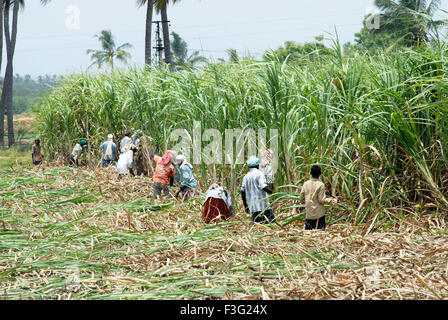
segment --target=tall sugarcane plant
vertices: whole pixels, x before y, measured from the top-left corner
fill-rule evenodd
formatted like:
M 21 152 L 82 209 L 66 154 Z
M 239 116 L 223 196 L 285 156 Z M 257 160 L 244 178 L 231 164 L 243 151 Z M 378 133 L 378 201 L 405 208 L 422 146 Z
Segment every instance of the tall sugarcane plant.
M 108 132 L 119 132 L 126 128 L 139 128 L 167 148 L 174 146 L 167 139 L 174 128 L 184 128 L 192 132 L 195 121 L 201 121 L 202 133 L 208 128 L 216 128 L 224 137 L 225 130 L 234 128 L 253 129 L 265 128 L 278 130 L 278 170 L 276 174 L 276 186 L 291 186 L 282 190 L 290 195 L 296 192 L 292 185 L 298 186 L 306 179 L 311 165 L 319 162 L 324 168 L 324 179 L 332 193 L 340 198 L 355 212 L 372 212 L 382 207 L 434 201 L 446 207 L 448 170 L 446 154 L 448 141 L 446 102 L 448 91 L 445 84 L 448 79 L 446 69 L 448 48 L 444 45 L 438 50 L 422 49 L 371 56 L 359 54 L 348 59 L 343 56 L 337 42 L 332 56 L 300 65 L 274 59 L 263 62 L 246 61 L 229 64 L 211 64 L 199 70 L 185 70 L 172 73 L 167 67 L 154 71 L 147 70 L 115 71 L 110 74 L 93 75 L 74 75 L 65 80 L 65 84 L 55 90 L 41 105 L 37 116 L 40 134 L 49 155 L 66 154 L 75 141 L 87 133 L 82 121 L 88 114 L 90 136 L 93 142 L 99 142 Z M 195 168 L 205 185 L 216 178 L 226 184 L 236 193 L 242 176 L 246 170 L 242 164 L 217 164 L 211 167 L 203 163 Z

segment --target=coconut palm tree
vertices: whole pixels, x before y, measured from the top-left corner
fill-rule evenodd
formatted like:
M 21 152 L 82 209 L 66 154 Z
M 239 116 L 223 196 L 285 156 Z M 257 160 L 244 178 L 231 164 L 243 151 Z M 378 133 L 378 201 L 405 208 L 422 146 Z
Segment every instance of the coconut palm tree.
M 154 0 L 137 0 L 137 5 L 140 7 L 147 5 L 146 20 L 145 42 L 145 64 L 150 65 L 151 63 L 151 46 L 152 28 L 153 12 L 154 4 Z
M 0 0 L 0 39 L 0 70 L 2 65 L 3 49 L 3 20 L 4 14 L 5 0 Z
M 7 64 L 2 89 L 0 107 L 0 145 L 4 145 L 4 116 L 6 111 L 7 116 L 8 134 L 8 147 L 12 146 L 15 142 L 14 134 L 13 119 L 13 61 L 17 36 L 18 17 L 19 9 L 24 7 L 25 1 L 23 0 L 1 0 L 1 10 L 0 18 L 2 19 L 0 33 L 2 33 L 0 37 L 0 57 L 3 51 L 3 31 L 5 36 Z M 44 5 L 50 1 L 48 0 L 41 0 L 41 3 Z M 10 24 L 10 13 L 12 7 L 12 20 Z
M 179 34 L 172 32 L 171 34 L 173 38 L 171 42 L 172 53 L 174 57 L 173 65 L 176 69 L 184 65 L 192 67 L 199 63 L 204 63 L 208 60 L 204 57 L 199 55 L 199 51 L 195 51 L 189 55 L 188 48 L 188 44 L 181 38 Z
M 94 36 L 98 38 L 102 48 L 102 50 L 95 50 L 91 49 L 87 50 L 87 54 L 91 54 L 92 65 L 97 65 L 100 69 L 104 64 L 108 64 L 113 70 L 114 66 L 114 59 L 117 59 L 125 64 L 131 56 L 129 52 L 125 51 L 125 49 L 132 48 L 132 45 L 128 43 L 123 44 L 117 48 L 115 43 L 114 38 L 110 30 L 103 30 L 97 35 Z
M 385 32 L 400 35 L 402 43 L 406 46 L 417 46 L 428 42 L 430 33 L 446 23 L 442 21 L 435 21 L 432 19 L 436 11 L 439 9 L 441 1 L 437 0 L 375 0 L 375 5 L 383 11 L 381 22 L 381 27 L 379 32 Z

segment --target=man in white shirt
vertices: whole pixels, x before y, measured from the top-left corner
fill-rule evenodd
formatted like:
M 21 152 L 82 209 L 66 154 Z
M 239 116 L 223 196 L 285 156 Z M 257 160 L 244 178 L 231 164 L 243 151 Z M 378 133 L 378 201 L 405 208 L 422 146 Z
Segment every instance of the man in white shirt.
M 120 145 L 120 152 L 122 153 L 128 150 L 129 149 L 125 150 L 125 148 L 129 145 L 131 145 L 132 141 L 131 136 L 130 138 L 131 132 L 129 130 L 125 130 L 124 133 L 125 137 L 121 140 Z
M 87 141 L 84 139 L 83 139 L 79 142 L 81 143 L 76 144 L 72 151 L 72 152 L 70 155 L 69 162 L 69 166 L 70 166 L 74 165 L 79 166 L 79 158 L 81 155 L 84 147 L 85 148 L 87 145 Z
M 259 170 L 259 160 L 256 156 L 252 156 L 248 159 L 247 164 L 250 170 L 243 179 L 241 190 L 241 194 L 246 213 L 252 213 L 252 221 L 258 223 L 270 223 L 275 219 L 274 214 L 271 208 L 267 199 L 268 194 L 272 194 L 273 192 L 272 188 L 268 186 L 265 175 Z

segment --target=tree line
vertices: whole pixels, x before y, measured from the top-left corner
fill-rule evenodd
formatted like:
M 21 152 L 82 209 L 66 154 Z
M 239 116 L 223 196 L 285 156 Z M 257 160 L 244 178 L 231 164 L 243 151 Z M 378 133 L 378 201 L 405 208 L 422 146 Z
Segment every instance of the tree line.
M 399 49 L 405 47 L 416 47 L 429 45 L 439 38 L 439 31 L 441 27 L 446 26 L 446 20 L 435 20 L 434 15 L 440 7 L 441 0 L 375 0 L 375 4 L 381 13 L 378 28 L 368 28 L 367 23 L 371 15 L 365 16 L 362 29 L 357 33 L 353 44 L 349 42 L 343 45 L 344 53 L 349 54 L 356 52 L 375 54 L 381 51 Z M 333 52 L 323 44 L 324 36 L 317 36 L 313 42 L 301 43 L 293 41 L 288 41 L 277 49 L 266 51 L 263 55 L 263 60 L 269 60 L 274 56 L 281 60 L 289 59 L 294 62 L 307 62 L 324 57 Z M 163 23 L 164 61 L 174 69 L 181 67 L 185 65 L 190 67 L 200 63 L 208 63 L 207 59 L 199 54 L 199 50 L 189 53 L 187 43 L 175 32 L 169 32 L 167 23 Z M 94 64 L 100 67 L 107 63 L 113 68 L 113 62 L 114 58 L 126 63 L 131 55 L 124 50 L 132 47 L 128 42 L 116 48 L 111 30 L 103 30 L 98 36 L 103 50 L 88 50 Z M 145 63 L 151 65 L 151 37 L 154 8 L 157 13 L 161 13 L 163 22 L 168 19 L 166 9 L 168 4 L 174 4 L 180 1 L 154 0 L 136 0 L 139 7 L 146 6 L 147 12 L 146 20 Z M 241 60 L 254 58 L 249 56 L 241 57 L 235 49 L 231 48 L 226 51 L 230 62 L 236 62 Z M 224 62 L 224 59 L 218 59 L 219 62 Z
M 19 114 L 31 111 L 33 107 L 37 105 L 45 95 L 49 91 L 64 79 L 64 76 L 52 75 L 41 75 L 34 79 L 28 74 L 23 76 L 16 74 L 13 79 L 13 85 L 14 89 L 13 96 L 13 114 Z M 0 79 L 0 84 L 3 83 L 3 79 Z

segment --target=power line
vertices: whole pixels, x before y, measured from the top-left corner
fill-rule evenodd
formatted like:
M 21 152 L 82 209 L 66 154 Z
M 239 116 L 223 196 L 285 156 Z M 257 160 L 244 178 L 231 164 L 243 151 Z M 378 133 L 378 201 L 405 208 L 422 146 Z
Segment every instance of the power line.
M 203 25 L 177 26 L 177 29 L 202 28 L 206 28 L 225 26 L 239 25 L 271 22 L 282 21 L 292 21 L 310 19 L 324 18 L 344 16 L 350 16 L 359 15 L 363 13 L 348 13 L 346 14 L 335 15 L 313 16 L 309 16 L 293 18 L 286 18 L 263 20 L 258 20 L 228 23 Z M 74 34 L 64 34 L 54 35 L 32 36 L 21 36 L 17 39 L 33 39 L 56 38 L 89 36 L 93 36 L 97 33 L 78 33 Z M 136 29 L 134 30 L 127 30 L 115 31 L 115 33 L 125 33 L 144 32 L 146 29 Z
M 230 37 L 246 36 L 255 35 L 268 34 L 273 33 L 284 32 L 297 31 L 310 30 L 319 29 L 322 27 L 311 27 L 309 28 L 288 29 L 260 32 L 249 33 L 241 34 L 243 33 L 233 34 L 222 35 L 206 36 L 200 36 L 201 39 L 213 38 Z M 358 23 L 356 24 L 348 24 L 336 26 L 337 25 L 331 26 L 327 26 L 323 28 L 340 27 L 357 26 L 360 24 Z M 191 39 L 196 38 L 199 36 L 185 36 L 184 39 Z
M 286 29 L 261 32 L 250 33 L 240 34 L 242 33 L 236 34 L 219 35 L 209 36 L 187 36 L 182 39 L 193 39 L 199 38 L 203 39 L 212 38 L 233 37 L 244 36 L 260 35 L 267 34 L 283 32 L 297 31 L 310 30 L 321 29 L 321 27 L 310 27 L 308 28 Z M 16 50 L 16 53 L 23 52 L 39 51 L 60 50 L 68 49 L 87 48 L 92 46 L 92 44 L 87 45 L 75 46 L 70 47 L 48 48 L 29 49 L 21 50 Z M 351 24 L 328 26 L 323 28 L 329 28 L 333 27 L 340 28 L 338 27 L 358 26 L 359 23 L 355 24 Z M 144 44 L 144 42 L 140 41 L 139 42 L 135 42 L 135 44 Z
M 224 53 L 228 51 L 226 50 L 214 50 L 200 49 L 188 48 L 189 51 L 194 51 L 211 52 Z M 247 52 L 240 51 L 236 51 L 240 54 L 246 54 Z M 262 52 L 250 52 L 249 53 L 259 54 Z
M 270 19 L 268 20 L 257 20 L 240 22 L 232 23 L 226 23 L 209 25 L 205 25 L 183 26 L 185 27 L 180 26 L 177 28 L 181 29 L 194 28 L 215 27 L 221 26 L 236 25 L 252 24 L 257 23 L 262 23 L 280 21 L 289 21 L 304 20 L 308 19 L 327 18 L 332 17 L 347 16 L 351 16 L 363 14 L 364 13 L 346 13 L 348 14 L 334 15 L 316 16 L 312 16 L 293 18 Z

